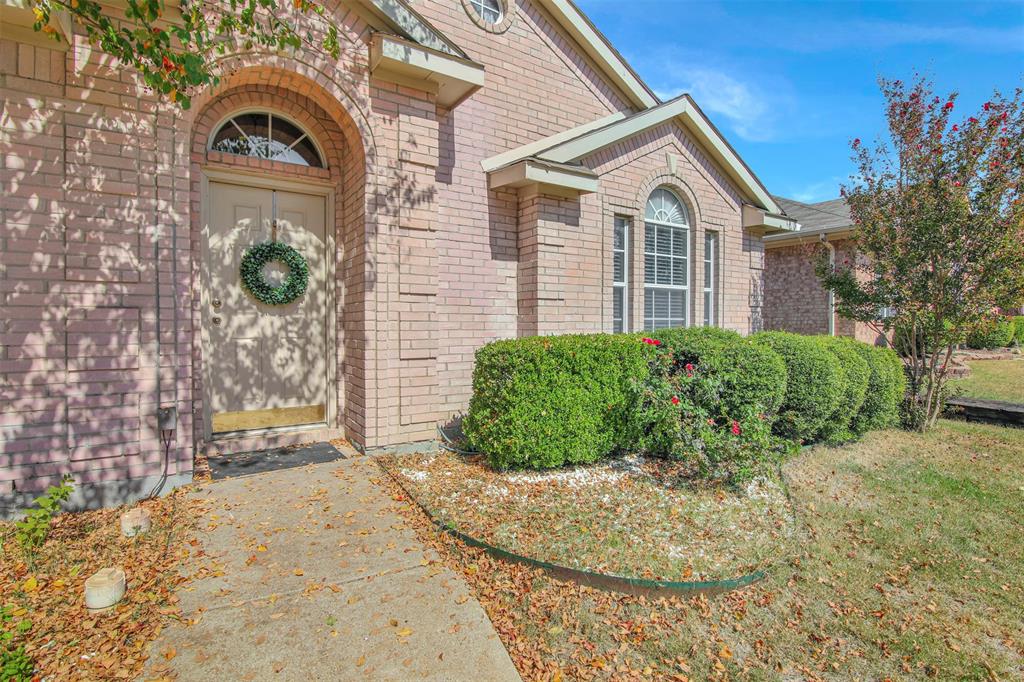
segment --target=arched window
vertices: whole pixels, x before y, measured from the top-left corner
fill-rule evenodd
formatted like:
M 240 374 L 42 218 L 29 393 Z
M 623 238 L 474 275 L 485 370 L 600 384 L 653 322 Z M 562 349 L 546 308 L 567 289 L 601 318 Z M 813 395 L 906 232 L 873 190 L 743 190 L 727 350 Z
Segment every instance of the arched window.
M 292 122 L 276 114 L 261 111 L 238 114 L 227 121 L 220 127 L 210 143 L 210 150 L 318 168 L 324 168 L 322 156 L 308 133 Z
M 675 193 L 663 186 L 652 191 L 645 208 L 644 273 L 645 290 L 644 303 L 644 323 L 646 329 L 689 326 L 689 218 L 687 210 Z

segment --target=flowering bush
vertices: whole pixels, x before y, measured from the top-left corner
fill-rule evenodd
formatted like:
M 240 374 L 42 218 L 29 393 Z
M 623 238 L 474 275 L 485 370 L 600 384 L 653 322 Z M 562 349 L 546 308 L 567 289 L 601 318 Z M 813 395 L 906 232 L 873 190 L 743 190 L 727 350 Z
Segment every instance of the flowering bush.
M 723 396 L 728 395 L 732 381 L 726 373 L 702 369 L 715 366 L 709 354 L 705 363 L 679 362 L 683 352 L 665 339 L 650 362 L 649 376 L 632 383 L 631 436 L 637 450 L 653 456 L 692 462 L 702 477 L 733 483 L 747 480 L 766 464 L 775 460 L 788 450 L 788 443 L 772 435 L 770 419 L 756 402 L 728 415 L 723 414 Z M 701 330 L 690 330 L 689 339 L 699 346 Z M 733 344 L 733 339 L 720 336 L 726 343 Z
M 717 417 L 728 419 L 730 415 L 749 414 L 767 414 L 773 419 L 783 400 L 786 384 L 786 369 L 781 357 L 769 348 L 754 343 L 735 332 L 712 327 L 661 329 L 653 335 L 671 349 L 672 360 L 671 371 L 678 373 L 697 371 L 718 381 L 718 389 L 703 406 Z

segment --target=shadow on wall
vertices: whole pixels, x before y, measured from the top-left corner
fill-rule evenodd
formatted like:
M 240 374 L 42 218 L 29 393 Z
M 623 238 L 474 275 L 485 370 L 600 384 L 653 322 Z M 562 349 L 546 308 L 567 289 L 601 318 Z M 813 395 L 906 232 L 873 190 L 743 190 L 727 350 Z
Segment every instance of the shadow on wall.
M 164 463 L 157 431 L 156 407 L 174 403 L 180 416 L 165 489 L 191 478 L 194 439 L 193 406 L 200 403 L 201 352 L 196 346 L 192 313 L 199 269 L 191 251 L 190 190 L 162 181 L 190 164 L 188 135 L 181 134 L 184 117 L 175 109 L 148 106 L 119 109 L 89 105 L 95 83 L 133 81 L 115 60 L 93 51 L 89 63 L 74 70 L 75 53 L 53 52 L 54 73 L 84 89 L 78 101 L 40 107 L 38 92 L 7 91 L 8 113 L 18 123 L 18 143 L 40 152 L 20 155 L 12 163 L 5 212 L 2 289 L 7 297 L 0 332 L 5 353 L 0 383 L 0 508 L 4 513 L 21 506 L 69 472 L 75 479 L 74 507 L 104 506 L 149 493 Z M 347 231 L 353 230 L 348 218 L 357 214 L 360 228 L 352 242 L 373 243 L 382 227 L 394 225 L 399 203 L 412 207 L 434 201 L 435 189 L 405 176 L 397 166 L 384 183 L 375 180 L 373 195 L 366 194 L 366 175 L 377 172 L 370 160 L 357 173 L 362 184 L 359 193 L 341 191 Z M 378 281 L 374 249 L 364 249 L 365 274 L 350 296 L 367 299 Z M 360 320 L 345 338 L 358 350 L 371 345 Z M 40 90 L 59 90 L 60 83 L 36 82 Z M 348 70 L 362 81 L 366 70 Z M 280 362 L 295 362 L 285 354 Z

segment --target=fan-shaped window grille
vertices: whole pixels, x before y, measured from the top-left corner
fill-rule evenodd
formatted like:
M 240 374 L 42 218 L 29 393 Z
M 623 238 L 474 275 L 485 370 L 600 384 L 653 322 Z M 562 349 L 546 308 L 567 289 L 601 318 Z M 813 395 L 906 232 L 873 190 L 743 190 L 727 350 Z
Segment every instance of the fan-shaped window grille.
M 236 115 L 222 125 L 211 142 L 210 150 L 318 168 L 325 167 L 322 158 L 310 135 L 292 122 L 270 112 L 250 112 Z
M 686 209 L 676 195 L 666 188 L 658 188 L 653 191 L 647 202 L 645 212 L 645 220 L 673 225 L 688 226 L 688 220 Z

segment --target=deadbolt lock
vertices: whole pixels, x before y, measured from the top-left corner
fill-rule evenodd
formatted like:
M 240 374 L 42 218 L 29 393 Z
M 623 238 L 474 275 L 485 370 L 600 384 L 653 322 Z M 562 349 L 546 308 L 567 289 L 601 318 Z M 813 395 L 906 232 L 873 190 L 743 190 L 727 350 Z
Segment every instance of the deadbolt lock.
M 222 301 L 216 298 L 212 300 L 212 304 L 213 308 L 218 309 L 222 306 Z
M 221 317 L 219 316 L 214 316 L 212 319 L 212 323 L 215 325 L 220 325 L 221 323 Z

